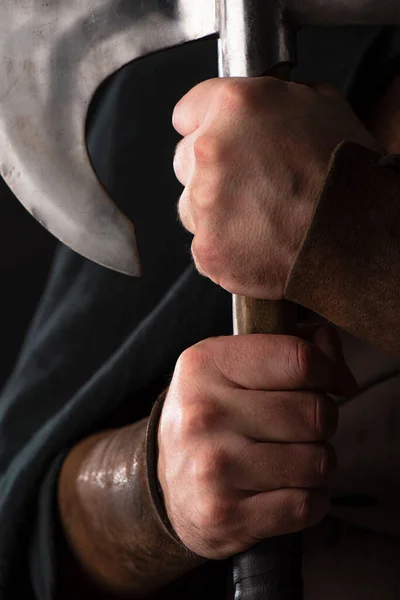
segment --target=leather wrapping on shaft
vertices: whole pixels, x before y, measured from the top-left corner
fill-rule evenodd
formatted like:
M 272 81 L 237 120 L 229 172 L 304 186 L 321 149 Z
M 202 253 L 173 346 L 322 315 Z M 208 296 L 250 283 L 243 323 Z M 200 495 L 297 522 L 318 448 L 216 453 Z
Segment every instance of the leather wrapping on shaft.
M 301 534 L 295 534 L 268 539 L 255 546 L 248 551 L 233 558 L 234 569 L 233 573 L 235 590 L 235 600 L 303 600 L 302 563 L 302 545 Z

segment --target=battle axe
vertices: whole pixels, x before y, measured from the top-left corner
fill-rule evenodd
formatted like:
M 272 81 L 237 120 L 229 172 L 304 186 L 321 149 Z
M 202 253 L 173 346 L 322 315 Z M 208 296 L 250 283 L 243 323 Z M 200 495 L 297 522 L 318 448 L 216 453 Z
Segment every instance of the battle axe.
M 88 108 L 95 91 L 104 80 L 128 62 L 165 49 L 210 36 L 219 37 L 220 76 L 257 76 L 270 72 L 275 65 L 295 63 L 295 39 L 297 30 L 305 25 L 386 24 L 400 23 L 400 1 L 394 0 L 3 0 L 0 7 L 0 173 L 19 200 L 36 219 L 60 240 L 82 255 L 105 266 L 130 275 L 140 275 L 140 265 L 133 226 L 113 203 L 95 175 L 86 149 L 85 126 Z M 234 570 L 237 600 L 291 600 L 302 598 L 300 547 L 296 535 L 268 541 L 236 558 Z M 234 310 L 235 332 L 239 333 L 292 331 L 295 321 L 293 309 L 284 303 L 258 302 L 236 297 Z

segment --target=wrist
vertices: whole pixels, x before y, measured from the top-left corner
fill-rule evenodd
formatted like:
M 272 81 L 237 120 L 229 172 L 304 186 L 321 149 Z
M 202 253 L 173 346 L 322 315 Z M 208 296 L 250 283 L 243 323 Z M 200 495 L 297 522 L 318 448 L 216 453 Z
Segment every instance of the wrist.
M 158 475 L 159 457 L 159 426 L 162 411 L 168 390 L 165 390 L 160 396 L 154 405 L 150 416 L 148 422 L 146 434 L 146 452 L 147 478 L 149 489 L 149 493 L 153 505 L 154 513 L 164 531 L 174 542 L 180 546 L 185 553 L 191 554 L 190 550 L 185 546 L 176 533 L 169 519 L 165 505 L 163 492 Z
M 400 184 L 400 168 L 396 155 L 387 156 L 358 144 L 347 142 L 339 145 L 332 157 L 331 166 L 311 224 L 297 257 L 287 282 L 284 295 L 286 299 L 306 307 L 348 332 L 358 337 L 392 352 L 399 352 L 398 329 L 398 307 L 394 284 L 399 278 L 399 260 L 400 254 L 399 233 L 400 211 L 398 192 Z
M 64 464 L 59 480 L 59 507 L 64 532 L 70 549 L 85 574 L 96 589 L 103 589 L 117 597 L 129 594 L 140 597 L 152 594 L 178 578 L 204 561 L 189 551 L 174 535 L 165 522 L 161 504 L 155 504 L 153 454 L 150 445 L 151 433 L 156 427 L 156 416 L 122 429 L 103 433 L 83 441 L 70 452 Z

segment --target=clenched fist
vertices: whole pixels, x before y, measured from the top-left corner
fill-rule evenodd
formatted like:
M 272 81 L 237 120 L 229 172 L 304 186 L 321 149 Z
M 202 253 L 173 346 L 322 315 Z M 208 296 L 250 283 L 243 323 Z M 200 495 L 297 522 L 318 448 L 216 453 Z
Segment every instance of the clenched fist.
M 346 395 L 354 392 L 356 384 L 344 361 L 336 331 L 323 326 L 308 331 L 308 340 L 289 336 L 259 335 L 215 338 L 199 343 L 182 354 L 178 362 L 161 415 L 158 436 L 159 455 L 158 476 L 163 492 L 167 513 L 176 532 L 185 545 L 197 554 L 210 559 L 223 559 L 245 550 L 263 538 L 301 530 L 321 520 L 328 511 L 329 499 L 327 488 L 335 468 L 335 454 L 328 441 L 336 431 L 338 411 L 335 402 L 328 394 Z
M 198 270 L 230 292 L 255 298 L 278 300 L 284 297 L 285 284 L 312 219 L 315 208 L 321 193 L 333 150 L 345 139 L 377 150 L 377 142 L 357 118 L 343 97 L 333 87 L 326 85 L 311 87 L 265 77 L 210 80 L 197 86 L 182 99 L 174 111 L 174 126 L 185 137 L 178 146 L 174 163 L 176 175 L 185 188 L 179 203 L 179 213 L 184 226 L 194 234 L 192 252 Z

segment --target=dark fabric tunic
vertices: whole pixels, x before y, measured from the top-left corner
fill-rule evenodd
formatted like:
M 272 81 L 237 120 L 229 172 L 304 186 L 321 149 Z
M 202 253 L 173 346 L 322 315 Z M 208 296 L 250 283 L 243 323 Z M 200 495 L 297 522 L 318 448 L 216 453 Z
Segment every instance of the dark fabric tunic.
M 96 169 L 111 195 L 135 223 L 145 273 L 141 280 L 130 279 L 95 265 L 64 248 L 58 251 L 45 293 L 22 350 L 18 364 L 0 398 L 0 600 L 17 598 L 47 600 L 53 599 L 57 575 L 57 513 L 55 490 L 59 468 L 64 456 L 75 443 L 93 432 L 130 423 L 148 415 L 158 394 L 167 384 L 179 355 L 185 348 L 206 337 L 231 333 L 231 300 L 229 295 L 196 273 L 190 262 L 190 236 L 183 231 L 176 217 L 176 202 L 181 190 L 173 175 L 171 166 L 174 147 L 178 139 L 171 126 L 172 109 L 179 98 L 197 82 L 216 75 L 215 42 L 208 41 L 159 55 L 123 69 L 99 92 L 90 120 L 90 149 Z M 299 57 L 301 67 L 294 72 L 297 79 L 332 81 L 349 94 L 356 106 L 364 106 L 364 89 L 370 98 L 379 81 L 394 67 L 399 37 L 392 30 L 347 28 L 335 31 L 310 31 L 301 33 Z M 377 62 L 371 88 L 366 88 L 364 57 Z M 361 77 L 355 86 L 355 72 Z

